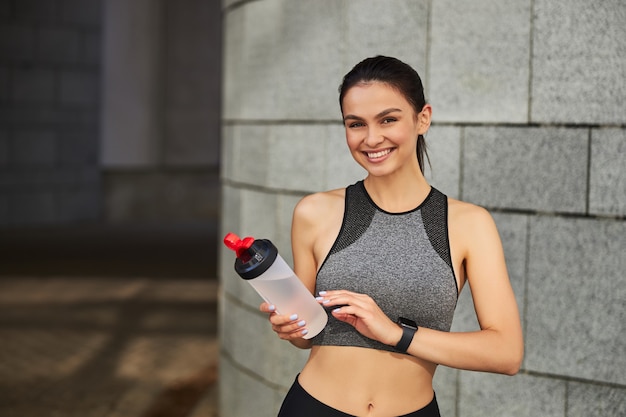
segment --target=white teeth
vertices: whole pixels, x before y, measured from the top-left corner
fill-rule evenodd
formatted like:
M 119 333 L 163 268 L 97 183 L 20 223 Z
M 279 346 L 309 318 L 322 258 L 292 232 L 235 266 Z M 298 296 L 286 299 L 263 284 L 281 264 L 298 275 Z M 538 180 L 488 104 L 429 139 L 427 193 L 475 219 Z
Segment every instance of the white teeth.
M 370 153 L 368 152 L 367 154 L 369 158 L 373 159 L 382 157 L 390 153 L 391 151 L 391 149 L 388 149 L 374 153 Z

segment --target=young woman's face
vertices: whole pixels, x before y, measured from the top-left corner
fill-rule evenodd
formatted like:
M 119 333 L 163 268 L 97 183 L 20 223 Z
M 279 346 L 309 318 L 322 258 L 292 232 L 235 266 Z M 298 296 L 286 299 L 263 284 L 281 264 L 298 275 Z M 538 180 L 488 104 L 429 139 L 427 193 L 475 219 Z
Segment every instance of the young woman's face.
M 349 89 L 345 95 L 342 103 L 344 127 L 345 127 L 347 143 L 354 159 L 372 175 L 379 176 L 387 175 L 402 169 L 419 169 L 416 153 L 416 148 L 418 135 L 425 133 L 430 123 L 430 106 L 426 105 L 418 115 L 409 102 L 398 91 L 386 84 L 378 82 L 372 82 L 365 84 L 359 84 Z

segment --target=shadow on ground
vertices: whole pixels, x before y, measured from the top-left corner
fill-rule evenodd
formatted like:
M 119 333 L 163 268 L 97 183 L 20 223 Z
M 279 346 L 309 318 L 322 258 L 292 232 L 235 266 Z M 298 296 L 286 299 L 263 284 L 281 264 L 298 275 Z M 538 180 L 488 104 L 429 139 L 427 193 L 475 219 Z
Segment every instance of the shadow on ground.
M 217 280 L 215 276 L 215 233 L 211 229 L 187 231 L 183 230 L 116 230 L 96 233 L 87 229 L 62 232 L 47 230 L 2 233 L 0 240 L 0 368 L 0 414 L 4 417 L 74 416 L 87 417 L 182 417 L 217 416 Z

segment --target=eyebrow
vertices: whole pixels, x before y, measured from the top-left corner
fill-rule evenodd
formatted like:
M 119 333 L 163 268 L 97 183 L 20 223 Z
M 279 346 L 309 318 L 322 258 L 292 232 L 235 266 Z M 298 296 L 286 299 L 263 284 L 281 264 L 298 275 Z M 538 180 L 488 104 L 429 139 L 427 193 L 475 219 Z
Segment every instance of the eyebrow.
M 376 119 L 379 119 L 391 113 L 396 112 L 402 112 L 402 110 L 398 108 L 390 108 L 382 111 L 375 116 Z M 364 119 L 360 117 L 355 115 L 349 114 L 343 117 L 344 122 L 347 120 L 362 120 Z

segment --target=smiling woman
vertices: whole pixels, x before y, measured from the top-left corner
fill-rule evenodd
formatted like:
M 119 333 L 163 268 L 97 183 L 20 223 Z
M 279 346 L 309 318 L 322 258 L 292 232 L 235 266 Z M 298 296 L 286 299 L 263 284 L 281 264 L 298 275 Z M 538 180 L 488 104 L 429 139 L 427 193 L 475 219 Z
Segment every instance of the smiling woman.
M 394 58 L 378 56 L 361 61 L 347 74 L 340 89 L 340 102 L 348 148 L 356 162 L 367 170 L 367 177 L 349 187 L 307 195 L 295 207 L 292 226 L 292 247 L 296 274 L 327 310 L 329 320 L 324 330 L 312 339 L 304 339 L 307 324 L 293 317 L 293 312 L 280 315 L 273 306 L 263 303 L 259 309 L 268 314 L 272 328 L 279 337 L 300 348 L 311 350 L 309 358 L 284 400 L 279 417 L 369 416 L 376 417 L 413 416 L 440 416 L 432 385 L 433 376 L 439 363 L 453 368 L 510 374 L 518 372 L 523 353 L 522 335 L 518 310 L 508 276 L 498 232 L 489 213 L 481 207 L 449 198 L 428 184 L 422 171 L 426 156 L 424 135 L 431 125 L 432 107 L 425 102 L 422 84 L 418 74 L 409 66 Z M 470 284 L 481 330 L 467 333 L 449 332 L 458 296 L 466 281 Z

